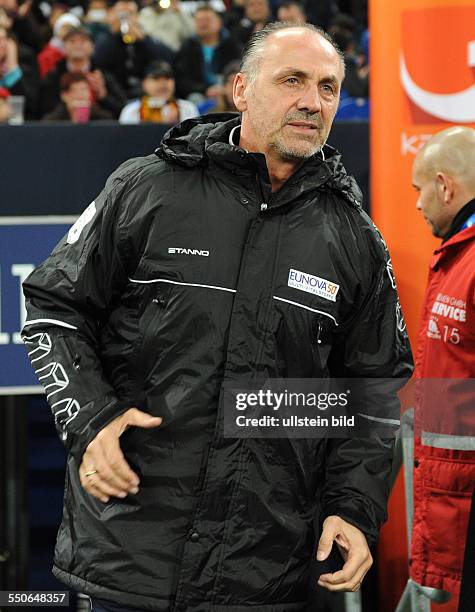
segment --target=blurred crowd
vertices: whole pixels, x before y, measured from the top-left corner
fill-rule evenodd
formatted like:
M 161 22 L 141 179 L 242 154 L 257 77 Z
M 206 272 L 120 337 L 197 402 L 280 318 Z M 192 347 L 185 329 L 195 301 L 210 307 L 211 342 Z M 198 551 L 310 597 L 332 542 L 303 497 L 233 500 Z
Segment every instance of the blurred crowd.
M 271 21 L 310 22 L 330 32 L 346 57 L 346 73 L 342 95 L 343 100 L 366 100 L 369 83 L 367 0 L 212 0 L 208 2 L 169 0 L 0 0 L 0 122 L 20 123 L 24 120 L 62 121 L 81 123 L 98 120 L 118 121 L 125 124 L 152 122 L 170 124 L 205 113 L 235 111 L 232 99 L 232 82 L 239 69 L 239 55 L 251 34 Z

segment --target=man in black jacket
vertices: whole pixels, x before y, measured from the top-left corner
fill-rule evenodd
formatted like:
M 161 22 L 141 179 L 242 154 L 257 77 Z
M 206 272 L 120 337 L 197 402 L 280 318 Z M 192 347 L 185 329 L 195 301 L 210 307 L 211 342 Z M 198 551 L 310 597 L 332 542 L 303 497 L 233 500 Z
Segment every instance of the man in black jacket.
M 51 255 L 24 283 L 28 314 L 23 333 L 29 354 L 52 407 L 58 430 L 69 450 L 64 515 L 57 542 L 54 571 L 58 578 L 93 597 L 94 610 L 137 608 L 162 612 L 301 612 L 306 606 L 308 573 L 314 546 L 314 525 L 321 528 L 317 559 L 327 559 L 334 542 L 345 560 L 341 570 L 320 575 L 319 584 L 332 591 L 357 590 L 372 562 L 370 549 L 385 518 L 394 440 L 372 431 L 372 436 L 309 439 L 238 437 L 224 434 L 224 418 L 233 408 L 224 401 L 226 387 L 247 388 L 266 378 L 405 377 L 412 371 L 412 361 L 387 250 L 376 229 L 361 208 L 361 194 L 353 179 L 346 174 L 336 151 L 325 144 L 336 111 L 344 70 L 341 57 L 326 35 L 312 27 L 274 24 L 254 36 L 235 81 L 235 102 L 242 116 L 213 116 L 189 120 L 171 130 L 154 156 L 128 161 L 111 178 Z M 394 426 L 399 414 L 394 401 L 378 401 L 362 419 Z M 301 277 L 319 281 L 319 289 L 309 289 Z
M 138 15 L 138 0 L 114 0 L 108 11 L 108 22 L 111 30 L 99 36 L 96 42 L 93 60 L 99 69 L 112 73 L 130 100 L 141 94 L 141 83 L 147 68 L 153 61 L 165 61 L 172 64 L 174 57 L 174 53 L 169 47 L 161 42 L 146 35 L 139 22 Z
M 211 7 L 205 5 L 198 8 L 195 14 L 195 25 L 196 35 L 186 40 L 177 54 L 175 68 L 177 79 L 177 92 L 180 97 L 186 98 L 193 94 L 200 94 L 204 97 L 215 97 L 220 93 L 219 80 L 226 66 L 233 60 L 239 58 L 240 49 L 222 26 L 221 16 Z

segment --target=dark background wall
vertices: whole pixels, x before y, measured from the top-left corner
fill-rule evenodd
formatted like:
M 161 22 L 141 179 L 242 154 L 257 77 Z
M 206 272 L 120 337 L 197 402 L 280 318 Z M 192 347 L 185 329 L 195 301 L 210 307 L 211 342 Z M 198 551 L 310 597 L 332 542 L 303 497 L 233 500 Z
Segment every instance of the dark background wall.
M 167 128 L 150 125 L 124 126 L 113 124 L 76 126 L 72 125 L 55 125 L 32 124 L 21 126 L 0 126 L 0 215 L 66 215 L 79 214 L 101 190 L 107 177 L 117 166 L 128 158 L 151 154 L 158 146 Z M 343 154 L 343 160 L 348 172 L 355 175 L 363 192 L 366 205 L 368 208 L 369 154 L 368 123 L 339 122 L 334 124 L 329 142 Z

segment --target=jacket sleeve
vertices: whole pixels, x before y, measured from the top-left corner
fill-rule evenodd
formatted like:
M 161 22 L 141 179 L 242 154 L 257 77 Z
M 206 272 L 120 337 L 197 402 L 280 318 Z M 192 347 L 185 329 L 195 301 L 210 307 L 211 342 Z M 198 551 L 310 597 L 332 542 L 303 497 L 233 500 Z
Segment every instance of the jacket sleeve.
M 133 249 L 120 224 L 121 200 L 124 182 L 116 172 L 110 178 L 101 194 L 87 208 L 47 259 L 33 271 L 22 286 L 26 300 L 27 318 L 22 333 L 31 362 L 44 389 L 53 413 L 58 433 L 70 452 L 80 459 L 87 445 L 107 423 L 130 407 L 119 400 L 114 389 L 106 377 L 97 354 L 99 330 L 105 320 L 110 304 L 119 298 L 128 276 L 127 268 L 134 259 Z
M 369 288 L 362 297 L 360 307 L 344 327 L 332 350 L 330 372 L 333 377 L 352 379 L 353 384 L 358 383 L 352 403 L 358 429 L 352 436 L 327 440 L 327 453 L 326 476 L 323 498 L 323 518 L 332 515 L 338 515 L 360 529 L 366 536 L 370 547 L 376 543 L 381 525 L 387 518 L 387 502 L 389 495 L 389 478 L 392 468 L 395 442 L 399 427 L 400 407 L 397 392 L 407 381 L 412 372 L 413 364 L 409 342 L 400 305 L 388 250 L 378 231 L 371 225 L 365 233 L 369 241 L 369 258 L 365 264 L 372 277 L 367 279 Z

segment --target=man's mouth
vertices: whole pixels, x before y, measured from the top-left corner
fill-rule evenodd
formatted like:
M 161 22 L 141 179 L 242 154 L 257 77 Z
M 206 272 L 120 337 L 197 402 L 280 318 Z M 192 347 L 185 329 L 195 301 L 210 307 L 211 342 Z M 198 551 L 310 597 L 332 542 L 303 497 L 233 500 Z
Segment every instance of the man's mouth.
M 313 130 L 319 129 L 318 125 L 314 123 L 305 121 L 293 121 L 286 124 L 292 127 L 308 131 Z

